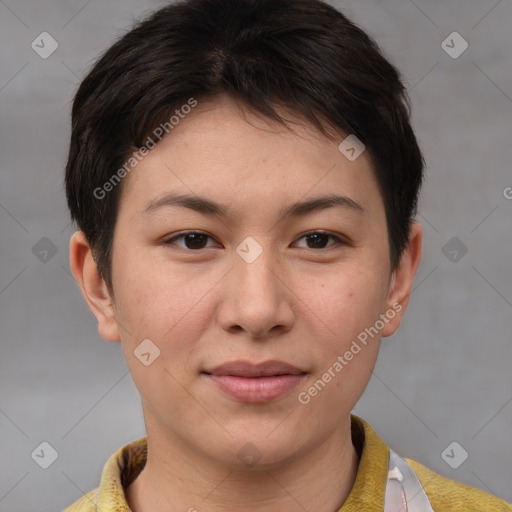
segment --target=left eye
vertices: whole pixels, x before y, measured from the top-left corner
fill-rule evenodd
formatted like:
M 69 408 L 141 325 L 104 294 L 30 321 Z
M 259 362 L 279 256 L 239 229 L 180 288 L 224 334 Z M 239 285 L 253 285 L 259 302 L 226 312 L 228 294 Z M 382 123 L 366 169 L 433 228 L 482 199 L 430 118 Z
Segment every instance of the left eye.
M 205 244 L 207 240 L 213 238 L 205 233 L 192 231 L 179 234 L 168 239 L 163 242 L 166 245 L 174 244 L 178 240 L 183 240 L 186 247 L 180 246 L 186 249 L 195 250 L 207 248 Z M 308 249 L 323 249 L 329 239 L 333 239 L 340 244 L 344 242 L 337 236 L 327 232 L 315 231 L 303 235 L 297 240 L 306 239 L 308 244 L 313 244 L 313 247 L 309 246 Z
M 309 249 L 321 249 L 325 248 L 324 243 L 330 238 L 334 240 L 339 243 L 343 243 L 343 241 L 338 237 L 330 233 L 326 232 L 318 231 L 314 231 L 316 232 L 311 232 L 301 236 L 299 240 L 303 238 L 308 240 L 315 245 L 312 247 L 306 247 Z M 320 245 L 321 247 L 317 247 Z

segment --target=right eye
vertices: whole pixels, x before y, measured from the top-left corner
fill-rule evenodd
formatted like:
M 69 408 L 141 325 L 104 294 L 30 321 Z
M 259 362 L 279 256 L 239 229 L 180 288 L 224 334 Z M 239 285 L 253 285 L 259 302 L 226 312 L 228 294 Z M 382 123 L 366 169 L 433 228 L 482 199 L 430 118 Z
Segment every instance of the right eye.
M 165 245 L 177 245 L 183 249 L 194 250 L 198 250 L 206 248 L 205 243 L 207 240 L 209 238 L 213 240 L 211 236 L 203 232 L 195 231 L 187 231 L 173 236 L 170 238 L 165 239 L 162 243 Z M 183 240 L 185 245 L 185 246 L 180 245 L 174 243 L 178 240 Z

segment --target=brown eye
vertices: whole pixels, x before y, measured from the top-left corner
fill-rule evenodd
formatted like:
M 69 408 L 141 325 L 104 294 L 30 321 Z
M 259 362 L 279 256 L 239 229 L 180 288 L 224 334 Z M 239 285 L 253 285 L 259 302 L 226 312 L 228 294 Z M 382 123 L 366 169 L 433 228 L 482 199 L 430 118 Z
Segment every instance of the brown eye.
M 206 248 L 206 244 L 208 239 L 212 237 L 204 233 L 200 232 L 187 232 L 179 234 L 168 239 L 163 242 L 166 245 L 170 245 L 174 244 L 178 240 L 183 240 L 185 246 L 175 244 L 185 249 L 194 250 L 202 249 Z
M 316 231 L 305 234 L 299 238 L 301 239 L 305 239 L 307 240 L 306 244 L 308 249 L 324 249 L 330 247 L 325 245 L 328 243 L 329 239 L 334 239 L 337 243 L 345 243 L 337 236 L 327 232 Z

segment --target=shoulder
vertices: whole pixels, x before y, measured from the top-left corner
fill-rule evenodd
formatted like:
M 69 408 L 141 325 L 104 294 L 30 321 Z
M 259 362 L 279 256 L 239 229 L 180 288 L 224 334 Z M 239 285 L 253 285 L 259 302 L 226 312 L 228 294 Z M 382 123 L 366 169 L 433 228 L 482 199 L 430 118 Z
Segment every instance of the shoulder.
M 485 492 L 442 476 L 436 473 L 414 460 L 406 459 L 416 472 L 425 490 L 435 512 L 512 512 L 512 505 L 496 497 Z
M 98 488 L 85 494 L 62 512 L 130 512 L 124 491 L 137 476 L 143 468 L 147 459 L 147 437 L 143 437 L 120 447 L 116 452 L 109 457 L 103 468 Z

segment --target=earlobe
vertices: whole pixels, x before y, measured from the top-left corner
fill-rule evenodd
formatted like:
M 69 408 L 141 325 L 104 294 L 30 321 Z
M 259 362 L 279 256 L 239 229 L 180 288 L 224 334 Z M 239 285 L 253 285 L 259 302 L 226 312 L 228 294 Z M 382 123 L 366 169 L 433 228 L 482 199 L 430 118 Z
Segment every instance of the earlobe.
M 414 221 L 411 225 L 409 236 L 408 244 L 402 255 L 399 265 L 395 270 L 391 279 L 386 307 L 386 312 L 393 313 L 388 315 L 389 321 L 382 330 L 382 337 L 390 336 L 397 331 L 404 313 L 408 305 L 415 276 L 421 262 L 422 244 L 422 227 L 418 222 Z
M 106 340 L 115 342 L 120 341 L 119 331 L 115 315 L 114 304 L 104 280 L 99 273 L 93 257 L 91 249 L 83 231 L 76 231 L 72 236 L 70 240 L 70 264 L 72 272 L 78 284 L 91 311 L 94 315 L 98 323 L 98 330 L 100 335 Z

